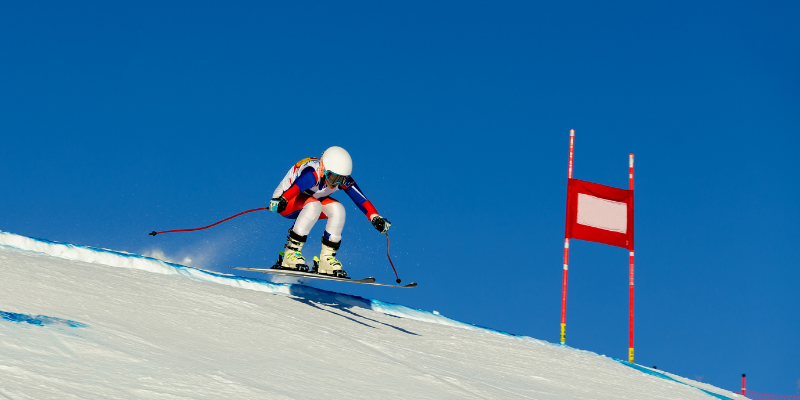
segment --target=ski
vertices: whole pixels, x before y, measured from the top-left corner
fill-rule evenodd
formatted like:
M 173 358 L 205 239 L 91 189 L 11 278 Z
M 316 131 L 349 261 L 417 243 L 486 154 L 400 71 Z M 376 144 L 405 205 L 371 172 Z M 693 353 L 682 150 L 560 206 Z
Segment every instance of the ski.
M 336 277 L 327 275 L 323 275 L 310 272 L 302 272 L 282 269 L 262 268 L 253 268 L 235 267 L 229 266 L 229 268 L 248 271 L 259 272 L 276 275 L 291 276 L 302 278 L 347 282 L 371 285 L 379 286 L 392 287 L 409 288 L 416 287 L 417 283 L 411 283 L 404 285 L 396 285 L 376 283 L 374 277 L 370 277 L 362 279 L 353 279 Z
M 375 282 L 375 278 L 371 277 L 359 279 L 342 278 L 328 275 L 324 275 L 310 272 L 304 272 L 281 269 L 261 268 L 228 267 L 234 269 L 258 272 L 269 274 L 278 275 L 291 276 L 324 280 L 330 280 L 351 282 L 358 283 L 371 283 Z
M 390 287 L 405 288 L 412 288 L 417 286 L 417 282 L 413 282 L 408 284 L 402 285 L 385 284 L 379 283 L 364 283 L 366 284 L 378 286 Z

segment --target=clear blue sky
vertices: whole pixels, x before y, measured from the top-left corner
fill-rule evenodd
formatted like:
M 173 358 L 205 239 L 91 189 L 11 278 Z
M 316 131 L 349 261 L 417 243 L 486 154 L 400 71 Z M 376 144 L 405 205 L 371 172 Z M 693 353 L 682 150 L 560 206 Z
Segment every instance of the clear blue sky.
M 559 339 L 562 260 L 569 128 L 577 129 L 575 178 L 626 188 L 628 152 L 636 153 L 636 362 L 736 390 L 745 371 L 752 391 L 795 395 L 800 377 L 800 265 L 797 259 L 800 127 L 800 6 L 796 1 L 751 2 L 405 2 L 394 4 L 367 2 L 236 2 L 97 2 L 5 2 L 0 9 L 0 156 L 6 169 L 0 184 L 0 230 L 41 238 L 140 253 L 158 250 L 207 269 L 229 272 L 226 266 L 267 266 L 276 258 L 291 222 L 266 212 L 248 214 L 206 231 L 150 237 L 148 231 L 201 227 L 245 210 L 264 206 L 290 164 L 337 144 L 354 157 L 354 178 L 382 214 L 391 220 L 392 253 L 402 279 L 421 283 L 416 290 L 398 290 L 321 282 L 320 287 L 436 311 L 463 321 L 555 342 Z M 627 251 L 600 244 L 572 241 L 567 334 L 568 345 L 623 359 L 627 356 Z M 394 279 L 385 255 L 385 241 L 349 201 L 340 195 L 349 212 L 340 258 L 352 276 L 372 275 L 387 283 Z M 317 254 L 320 223 L 311 234 L 306 256 Z

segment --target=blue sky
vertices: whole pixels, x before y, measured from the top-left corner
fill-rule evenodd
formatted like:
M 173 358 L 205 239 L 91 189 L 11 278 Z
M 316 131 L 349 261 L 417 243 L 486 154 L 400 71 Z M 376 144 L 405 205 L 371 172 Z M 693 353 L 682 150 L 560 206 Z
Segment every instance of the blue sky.
M 430 310 L 467 322 L 555 342 L 559 340 L 562 258 L 569 128 L 576 128 L 575 178 L 627 188 L 627 153 L 636 153 L 636 362 L 736 390 L 745 371 L 752 391 L 795 395 L 800 377 L 800 263 L 797 259 L 800 126 L 800 5 L 796 2 L 487 2 L 312 2 L 294 3 L 140 2 L 26 2 L 0 5 L 0 136 L 0 157 L 7 169 L 0 184 L 0 230 L 46 239 L 141 253 L 158 251 L 179 260 L 186 256 L 205 269 L 230 272 L 225 266 L 267 266 L 273 262 L 291 223 L 268 212 L 251 213 L 205 231 L 147 237 L 149 231 L 201 227 L 245 210 L 266 206 L 272 192 L 291 164 L 333 145 L 345 147 L 354 158 L 354 177 L 381 214 L 391 220 L 392 255 L 402 279 L 421 283 L 415 290 L 399 290 L 320 282 L 320 287 Z M 595 243 L 572 241 L 566 342 L 571 346 L 623 359 L 627 356 L 627 251 Z M 352 276 L 372 275 L 387 283 L 394 278 L 385 255 L 385 241 L 345 196 L 338 196 L 349 210 L 340 258 Z M 306 255 L 315 255 L 323 228 L 321 223 L 311 233 Z

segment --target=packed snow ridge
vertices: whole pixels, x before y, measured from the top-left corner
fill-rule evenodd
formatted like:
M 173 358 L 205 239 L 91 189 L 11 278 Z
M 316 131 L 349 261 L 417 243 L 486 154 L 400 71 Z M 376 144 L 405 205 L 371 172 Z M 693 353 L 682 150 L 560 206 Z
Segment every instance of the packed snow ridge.
M 273 398 L 428 398 L 617 399 L 744 399 L 732 392 L 645 367 L 527 337 L 511 335 L 453 320 L 436 313 L 295 284 L 275 283 L 206 271 L 129 253 L 36 239 L 0 231 L 0 386 L 0 397 L 19 399 L 62 398 Z

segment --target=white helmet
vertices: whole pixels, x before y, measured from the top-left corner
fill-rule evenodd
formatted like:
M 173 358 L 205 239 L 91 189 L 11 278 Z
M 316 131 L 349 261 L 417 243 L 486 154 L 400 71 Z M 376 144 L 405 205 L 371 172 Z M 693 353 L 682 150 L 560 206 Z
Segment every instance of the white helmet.
M 344 149 L 337 146 L 333 146 L 324 151 L 321 157 L 321 160 L 325 169 L 323 172 L 331 184 L 342 183 L 352 172 L 352 160 L 348 152 Z

